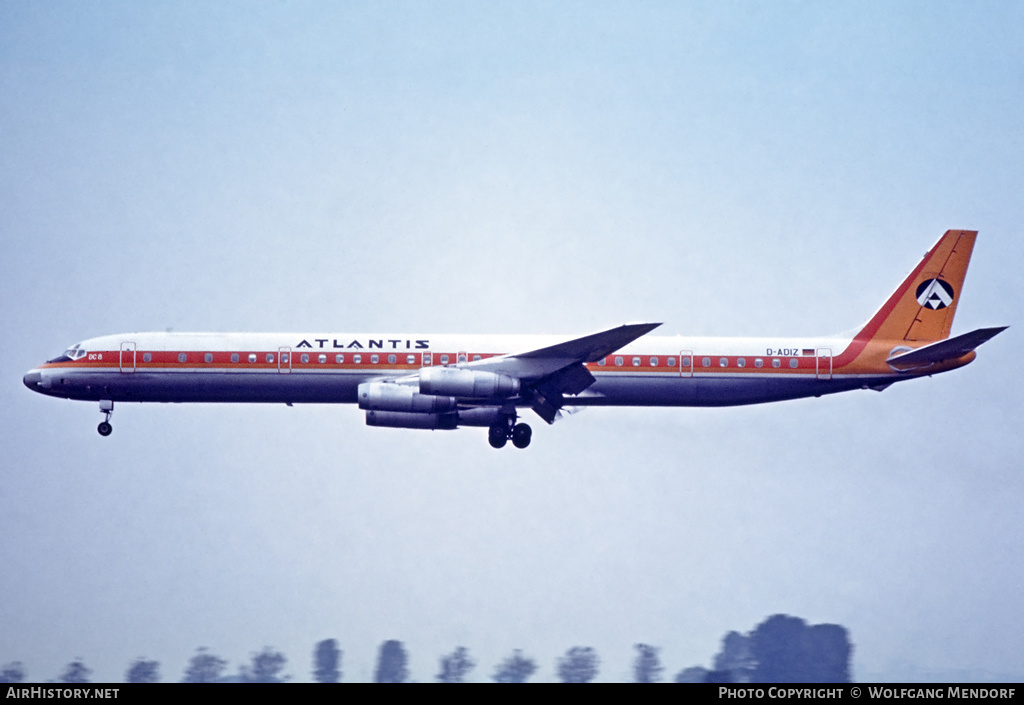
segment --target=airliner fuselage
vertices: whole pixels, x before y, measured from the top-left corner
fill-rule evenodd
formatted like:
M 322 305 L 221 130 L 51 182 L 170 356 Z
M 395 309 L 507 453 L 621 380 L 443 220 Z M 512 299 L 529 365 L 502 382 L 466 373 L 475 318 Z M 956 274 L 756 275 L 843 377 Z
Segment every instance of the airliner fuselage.
M 518 421 L 520 409 L 531 408 L 550 424 L 565 406 L 728 406 L 801 398 L 857 389 L 884 389 L 892 383 L 960 367 L 974 359 L 976 347 L 1004 329 L 991 327 L 949 339 L 949 332 L 976 233 L 949 230 L 867 324 L 850 338 L 732 338 L 660 337 L 647 334 L 660 324 L 629 324 L 581 337 L 348 333 L 136 333 L 90 338 L 25 374 L 24 384 L 36 392 L 71 399 L 97 401 L 107 417 L 98 430 L 108 436 L 113 402 L 357 403 L 365 411 L 368 425 L 408 428 L 451 429 L 460 426 L 489 426 L 491 444 L 500 448 L 508 439 L 521 448 L 529 444 L 532 430 Z
M 358 385 L 378 379 L 414 376 L 423 368 L 467 365 L 559 343 L 566 338 L 501 336 L 328 334 L 271 334 L 137 333 L 93 338 L 29 373 L 40 393 L 72 399 L 152 402 L 349 403 L 356 403 Z M 572 406 L 723 406 L 789 399 L 886 384 L 914 375 L 852 367 L 851 339 L 645 337 L 595 362 L 583 364 L 596 381 L 572 399 Z

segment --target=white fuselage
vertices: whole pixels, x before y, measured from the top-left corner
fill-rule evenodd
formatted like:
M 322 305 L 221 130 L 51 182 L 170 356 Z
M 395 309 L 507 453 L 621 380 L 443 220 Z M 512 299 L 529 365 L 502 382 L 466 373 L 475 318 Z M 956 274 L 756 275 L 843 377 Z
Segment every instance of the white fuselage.
M 26 376 L 39 375 L 32 388 L 42 393 L 72 399 L 153 402 L 355 403 L 358 385 L 371 380 L 398 380 L 416 375 L 424 367 L 449 366 L 472 367 L 475 362 L 555 344 L 565 338 L 554 336 L 493 336 L 374 334 L 133 333 L 89 339 L 75 347 L 77 359 L 58 359 L 33 370 Z M 854 341 L 849 338 L 704 338 L 647 336 L 586 367 L 597 380 L 581 394 L 571 397 L 570 405 L 681 406 L 714 406 L 758 403 L 832 393 L 862 387 L 880 387 L 915 375 L 888 370 L 843 370 L 841 362 Z

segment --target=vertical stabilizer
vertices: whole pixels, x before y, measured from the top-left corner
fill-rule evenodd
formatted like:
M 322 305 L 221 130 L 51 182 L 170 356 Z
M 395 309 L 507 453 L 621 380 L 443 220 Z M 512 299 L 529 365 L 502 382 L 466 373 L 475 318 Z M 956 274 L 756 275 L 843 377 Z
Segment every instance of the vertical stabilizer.
M 932 342 L 946 339 L 949 335 L 977 234 L 974 230 L 948 230 L 855 338 L 861 341 L 876 340 L 916 342 Z

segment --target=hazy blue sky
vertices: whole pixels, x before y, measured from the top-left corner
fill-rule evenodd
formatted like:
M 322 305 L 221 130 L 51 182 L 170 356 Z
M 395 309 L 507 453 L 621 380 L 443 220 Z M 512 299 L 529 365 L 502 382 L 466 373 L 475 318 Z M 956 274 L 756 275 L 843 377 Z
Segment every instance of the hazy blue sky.
M 597 648 L 605 680 L 628 679 L 635 641 L 659 645 L 667 677 L 690 665 L 708 666 L 722 636 L 780 612 L 851 629 L 855 678 L 895 678 L 962 669 L 972 678 L 1024 677 L 1023 383 L 1016 367 L 1024 257 L 1024 5 L 1018 2 L 651 2 L 81 3 L 0 1 L 0 426 L 4 446 L 0 498 L 0 664 L 20 659 L 32 679 L 52 679 L 77 655 L 102 679 L 119 680 L 137 655 L 159 660 L 165 680 L 177 680 L 200 644 L 237 665 L 268 644 L 285 652 L 293 677 L 308 680 L 315 641 L 338 638 L 346 680 L 370 679 L 378 645 L 391 637 L 407 643 L 414 679 L 432 680 L 440 655 L 464 644 L 479 664 L 472 678 L 484 681 L 515 647 L 539 661 L 538 681 L 554 679 L 554 660 L 573 644 Z M 23 372 L 82 338 L 134 330 L 375 331 L 581 334 L 629 320 L 662 320 L 666 335 L 828 334 L 863 323 L 947 228 L 980 230 L 954 332 L 1010 324 L 967 369 L 874 392 L 739 409 L 588 410 L 549 427 L 538 421 L 529 451 L 493 451 L 479 428 L 445 433 L 367 428 L 353 407 L 118 405 L 111 438 L 98 437 L 96 405 L 41 397 L 22 387 Z

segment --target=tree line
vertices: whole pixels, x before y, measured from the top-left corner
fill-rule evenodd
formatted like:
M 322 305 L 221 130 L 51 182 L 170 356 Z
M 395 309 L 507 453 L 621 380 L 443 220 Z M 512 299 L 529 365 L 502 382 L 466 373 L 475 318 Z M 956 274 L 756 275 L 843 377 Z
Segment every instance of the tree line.
M 711 669 L 697 666 L 682 669 L 673 677 L 675 682 L 763 683 L 772 682 L 849 682 L 851 647 L 846 628 L 832 624 L 809 625 L 801 619 L 785 615 L 773 615 L 747 634 L 731 631 L 724 637 Z M 283 673 L 288 660 L 284 654 L 269 647 L 252 655 L 235 676 L 227 674 L 228 662 L 201 646 L 189 661 L 180 682 L 193 683 L 230 682 L 264 683 L 285 682 L 291 678 Z M 567 683 L 585 683 L 593 681 L 599 673 L 600 659 L 593 647 L 573 646 L 555 661 L 555 671 L 560 681 Z M 391 639 L 379 646 L 373 681 L 379 683 L 400 683 L 409 681 L 408 654 L 403 642 Z M 312 676 L 318 683 L 337 683 L 343 680 L 343 654 L 335 639 L 324 639 L 314 647 Z M 517 649 L 494 667 L 489 679 L 501 683 L 525 683 L 537 670 L 536 661 Z M 445 683 L 464 682 L 477 665 L 465 647 L 460 646 L 440 657 L 435 681 Z M 637 642 L 632 669 L 634 683 L 653 683 L 662 681 L 664 670 L 657 647 Z M 155 683 L 161 680 L 159 662 L 139 657 L 130 664 L 125 674 L 127 683 Z M 92 673 L 80 657 L 68 664 L 56 680 L 63 683 L 87 683 Z M 0 671 L 0 683 L 19 683 L 25 680 L 26 674 L 20 661 L 4 665 Z

